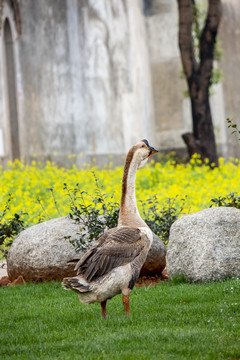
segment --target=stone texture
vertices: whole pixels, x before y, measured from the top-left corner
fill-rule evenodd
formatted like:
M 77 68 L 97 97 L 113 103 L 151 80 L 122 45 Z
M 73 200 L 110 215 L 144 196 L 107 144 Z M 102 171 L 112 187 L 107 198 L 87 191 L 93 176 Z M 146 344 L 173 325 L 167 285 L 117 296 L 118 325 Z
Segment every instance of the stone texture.
M 188 280 L 202 282 L 220 280 L 233 276 L 240 276 L 240 210 L 233 208 L 220 207 L 207 209 L 193 214 L 183 216 L 174 223 L 171 228 L 167 253 L 167 271 L 170 277 L 180 274 L 183 274 Z
M 140 275 L 142 275 L 161 274 L 164 269 L 166 265 L 166 248 L 164 244 L 160 238 L 156 235 L 153 232 L 153 242 L 148 254 L 147 258 L 141 270 Z
M 79 228 L 80 227 L 67 217 L 62 218 L 54 219 L 33 226 L 25 230 L 18 235 L 14 241 L 9 251 L 7 261 L 7 270 L 10 281 L 14 281 L 18 276 L 22 275 L 25 281 L 61 280 L 66 276 L 71 276 L 75 275 L 74 268 L 74 264 L 67 264 L 67 261 L 77 256 L 73 247 L 68 240 L 63 237 L 70 236 L 74 239 Z
M 9 251 L 7 261 L 7 270 L 10 281 L 14 281 L 20 274 L 27 281 L 60 280 L 65 277 L 75 275 L 74 269 L 75 263 L 66 263 L 72 259 L 80 259 L 83 253 L 76 253 L 73 247 L 68 240 L 63 237 L 70 235 L 72 239 L 76 238 L 76 234 L 80 231 L 80 227 L 67 217 L 62 218 L 53 219 L 28 228 L 19 234 L 14 241 Z M 154 234 L 154 240 L 148 256 L 140 274 L 160 274 L 164 268 L 166 264 L 165 258 L 166 254 L 166 248 L 162 241 Z

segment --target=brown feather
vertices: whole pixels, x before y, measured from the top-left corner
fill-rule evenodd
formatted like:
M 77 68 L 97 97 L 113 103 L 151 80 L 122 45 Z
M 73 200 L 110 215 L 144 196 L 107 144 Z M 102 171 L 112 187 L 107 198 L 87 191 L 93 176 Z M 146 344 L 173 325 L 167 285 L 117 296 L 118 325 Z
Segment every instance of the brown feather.
M 95 280 L 100 277 L 107 274 L 113 269 L 135 259 L 140 253 L 144 246 L 139 229 L 127 227 L 120 228 L 114 228 L 104 234 L 99 240 L 97 244 L 88 251 L 75 267 L 77 271 L 78 275 L 82 275 L 87 281 Z
M 76 271 L 85 263 L 86 265 L 86 262 L 90 255 L 91 257 L 92 255 L 97 246 L 98 248 L 105 240 L 108 235 L 109 234 L 115 230 L 117 228 L 113 228 L 109 230 L 100 237 L 95 245 L 92 246 L 81 258 L 77 263 L 74 269 Z

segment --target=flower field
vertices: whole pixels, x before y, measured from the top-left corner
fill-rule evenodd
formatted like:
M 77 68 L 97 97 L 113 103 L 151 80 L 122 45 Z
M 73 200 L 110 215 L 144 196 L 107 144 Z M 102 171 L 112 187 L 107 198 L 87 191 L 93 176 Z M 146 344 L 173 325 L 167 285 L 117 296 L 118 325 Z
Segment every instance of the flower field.
M 44 164 L 33 161 L 31 165 L 27 165 L 18 161 L 9 164 L 6 169 L 0 169 L 0 212 L 4 211 L 10 192 L 13 198 L 11 202 L 9 215 L 22 212 L 26 214 L 23 219 L 28 226 L 51 218 L 68 215 L 70 208 L 70 199 L 64 186 L 65 183 L 70 190 L 78 183 L 81 190 L 86 191 L 86 201 L 90 201 L 89 197 L 96 195 L 96 186 L 93 171 L 103 187 L 102 191 L 110 197 L 114 194 L 114 201 L 120 202 L 121 189 L 122 167 L 107 167 L 103 169 L 86 166 L 85 168 L 79 169 L 74 166 L 69 169 L 62 168 L 51 162 Z M 138 171 L 136 183 L 136 199 L 145 201 L 157 194 L 159 201 L 159 208 L 163 207 L 167 199 L 177 197 L 176 203 L 180 203 L 182 198 L 186 198 L 183 213 L 195 212 L 211 206 L 211 199 L 234 192 L 239 193 L 240 165 L 238 160 L 226 161 L 220 158 L 220 167 L 212 170 L 206 164 L 202 164 L 199 158 L 195 157 L 187 164 L 177 164 L 172 160 L 159 163 L 150 163 Z

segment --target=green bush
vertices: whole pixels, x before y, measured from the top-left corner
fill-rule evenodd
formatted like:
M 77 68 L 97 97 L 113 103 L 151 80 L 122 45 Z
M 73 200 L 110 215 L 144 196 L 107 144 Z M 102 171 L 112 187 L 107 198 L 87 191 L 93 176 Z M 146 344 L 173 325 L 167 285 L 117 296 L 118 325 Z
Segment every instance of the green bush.
M 220 196 L 216 198 L 211 199 L 212 204 L 211 205 L 210 207 L 216 206 L 219 207 L 223 207 L 221 206 L 228 207 L 234 207 L 238 209 L 240 209 L 240 196 L 235 193 L 236 192 L 231 192 L 231 193 L 225 196 Z
M 77 252 L 87 250 L 89 244 L 103 234 L 106 229 L 115 227 L 117 225 L 119 213 L 119 203 L 113 201 L 113 194 L 111 197 L 111 201 L 109 201 L 107 195 L 102 192 L 102 188 L 94 173 L 96 188 L 96 197 L 90 198 L 91 202 L 85 200 L 88 196 L 87 192 L 81 190 L 78 183 L 73 189 L 69 189 L 68 185 L 65 182 L 64 188 L 70 199 L 70 210 L 69 217 L 77 223 L 82 225 L 87 231 L 87 233 L 81 232 L 77 233 L 78 237 L 70 241 L 75 248 Z M 69 239 L 71 237 L 65 237 Z
M 141 201 L 141 204 L 143 215 L 144 220 L 154 233 L 161 238 L 163 242 L 167 245 L 168 243 L 169 233 L 171 225 L 178 219 L 182 212 L 185 204 L 185 198 L 181 199 L 182 203 L 181 207 L 177 207 L 176 202 L 176 198 L 168 198 L 165 205 L 161 208 L 159 208 L 159 201 L 157 195 L 154 195 L 153 198 L 149 199 L 146 201 Z
M 8 199 L 5 205 L 3 212 L 0 213 L 0 254 L 4 257 L 6 257 L 8 250 L 17 234 L 24 229 L 24 219 L 21 217 L 26 214 L 19 212 L 21 213 L 16 213 L 7 218 L 6 216 L 7 214 L 10 210 L 10 204 L 12 200 L 13 199 L 12 194 L 8 194 Z

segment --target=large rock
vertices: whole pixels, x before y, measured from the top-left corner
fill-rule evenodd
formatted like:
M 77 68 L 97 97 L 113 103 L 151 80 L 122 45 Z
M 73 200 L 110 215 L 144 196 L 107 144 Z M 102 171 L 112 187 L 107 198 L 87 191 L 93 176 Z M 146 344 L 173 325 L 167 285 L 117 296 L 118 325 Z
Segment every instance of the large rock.
M 240 276 L 240 210 L 234 208 L 220 207 L 218 208 L 211 208 L 192 214 L 183 216 L 174 223 L 171 228 L 167 252 L 167 271 L 170 277 L 182 274 L 186 278 L 192 281 L 198 281 L 202 282 L 219 280 L 234 276 Z
M 74 264 L 66 264 L 71 259 L 77 256 L 73 246 L 70 244 L 69 240 L 65 239 L 65 236 L 70 236 L 73 240 L 76 236 L 76 234 L 79 230 L 79 226 L 67 217 L 60 218 L 53 219 L 30 227 L 19 234 L 14 241 L 9 251 L 7 259 L 7 265 L 8 275 L 11 281 L 15 279 L 21 274 L 26 281 L 58 280 L 62 280 L 63 277 L 75 275 L 74 268 Z
M 84 231 L 81 227 L 72 220 L 67 217 L 53 219 L 33 226 L 25 230 L 18 235 L 14 241 L 9 251 L 7 261 L 8 275 L 11 281 L 22 275 L 26 281 L 61 280 L 65 277 L 75 275 L 74 268 L 75 265 L 67 262 L 72 259 L 81 258 L 84 252 L 76 253 L 73 247 L 65 237 L 69 236 L 74 240 L 77 236 L 77 232 Z M 166 254 L 166 248 L 162 241 L 154 234 L 154 240 L 148 256 L 141 272 L 142 275 L 153 274 L 160 274 L 164 268 L 166 264 L 165 258 Z

